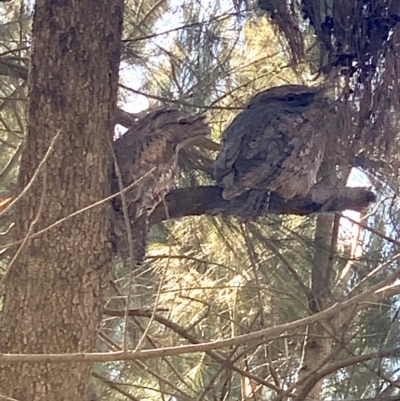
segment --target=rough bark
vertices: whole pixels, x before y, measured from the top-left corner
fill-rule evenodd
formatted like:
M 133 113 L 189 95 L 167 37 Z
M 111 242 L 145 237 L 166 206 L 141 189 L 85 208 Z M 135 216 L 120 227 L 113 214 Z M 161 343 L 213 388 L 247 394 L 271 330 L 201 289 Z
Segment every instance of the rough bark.
M 84 0 L 71 2 L 47 0 L 37 0 L 33 25 L 33 48 L 30 77 L 27 137 L 21 160 L 19 183 L 20 191 L 28 185 L 37 170 L 38 174 L 29 189 L 16 205 L 16 231 L 18 240 L 39 231 L 62 218 L 109 195 L 112 157 L 110 146 L 116 110 L 117 86 L 123 6 L 123 0 Z M 0 352 L 15 353 L 66 353 L 93 350 L 96 332 L 101 316 L 102 294 L 111 264 L 111 250 L 109 238 L 110 205 L 105 204 L 68 220 L 34 239 L 25 242 L 5 278 L 5 299 L 0 324 Z M 0 367 L 0 394 L 20 400 L 80 400 L 92 366 L 86 364 L 14 364 Z

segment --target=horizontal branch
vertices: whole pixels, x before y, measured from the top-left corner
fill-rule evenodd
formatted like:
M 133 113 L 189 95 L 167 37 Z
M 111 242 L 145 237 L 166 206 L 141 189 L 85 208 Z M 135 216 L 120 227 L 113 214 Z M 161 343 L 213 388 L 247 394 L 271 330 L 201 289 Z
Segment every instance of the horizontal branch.
M 0 354 L 0 363 L 19 363 L 23 362 L 38 363 L 57 363 L 102 362 L 122 360 L 141 360 L 153 358 L 182 355 L 197 352 L 204 352 L 226 348 L 255 341 L 262 341 L 263 343 L 278 337 L 283 333 L 330 318 L 345 310 L 368 300 L 375 293 L 391 283 L 400 275 L 400 266 L 387 278 L 376 284 L 364 292 L 342 302 L 336 303 L 327 309 L 318 313 L 291 322 L 230 338 L 203 343 L 177 346 L 137 351 L 100 352 L 90 353 L 50 354 Z
M 247 203 L 248 193 L 229 201 L 223 200 L 221 187 L 213 186 L 200 186 L 177 189 L 170 192 L 165 198 L 166 204 L 159 204 L 150 217 L 150 223 L 153 225 L 165 220 L 197 215 L 216 215 L 221 214 L 225 216 L 240 216 Z M 345 210 L 361 211 L 376 200 L 376 196 L 370 191 L 363 187 L 345 187 L 323 186 L 316 185 L 305 198 L 297 197 L 291 200 L 284 200 L 276 194 L 271 193 L 268 208 L 263 214 L 285 214 L 308 215 L 313 213 L 330 212 L 341 212 Z

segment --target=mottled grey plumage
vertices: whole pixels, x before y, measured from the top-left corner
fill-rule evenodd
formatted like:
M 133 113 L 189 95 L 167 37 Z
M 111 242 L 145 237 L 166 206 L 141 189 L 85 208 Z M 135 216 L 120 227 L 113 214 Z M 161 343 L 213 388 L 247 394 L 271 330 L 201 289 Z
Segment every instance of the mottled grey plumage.
M 300 85 L 285 85 L 266 90 L 253 97 L 248 103 L 246 109 L 237 115 L 223 134 L 220 151 L 214 166 L 214 177 L 223 190 L 223 199 L 230 200 L 249 190 L 260 191 L 272 191 L 287 199 L 291 199 L 297 195 L 304 196 L 315 183 L 318 171 L 323 157 L 326 139 L 324 123 L 324 115 L 321 111 L 327 107 L 328 103 L 321 89 L 316 89 Z
M 125 192 L 129 216 L 131 218 L 134 258 L 137 263 L 142 261 L 145 254 L 148 226 L 148 216 L 174 186 L 178 175 L 177 158 L 179 149 L 197 137 L 209 134 L 209 127 L 204 122 L 202 117 L 189 115 L 178 110 L 158 110 L 150 113 L 143 118 L 138 120 L 126 133 L 114 143 L 114 148 L 118 165 L 121 173 L 124 189 L 136 181 L 138 183 Z M 113 205 L 114 209 L 114 244 L 116 252 L 125 259 L 129 257 L 129 246 L 122 206 L 120 197 L 114 199 Z M 117 175 L 114 170 L 112 184 L 114 193 L 120 191 Z

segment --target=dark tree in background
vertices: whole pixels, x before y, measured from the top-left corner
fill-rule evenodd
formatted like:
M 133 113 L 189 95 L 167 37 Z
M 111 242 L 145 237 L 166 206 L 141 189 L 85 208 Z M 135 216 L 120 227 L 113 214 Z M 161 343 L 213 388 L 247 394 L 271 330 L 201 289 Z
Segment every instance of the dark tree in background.
M 333 161 L 344 160 L 354 165 L 374 169 L 380 164 L 376 162 L 382 155 L 386 161 L 380 165 L 381 170 L 390 168 L 391 160 L 389 155 L 397 155 L 399 150 L 396 138 L 398 130 L 399 97 L 400 47 L 400 2 L 384 0 L 371 1 L 357 0 L 350 2 L 343 0 L 334 1 L 324 0 L 303 0 L 291 3 L 278 0 L 258 0 L 259 7 L 266 12 L 279 31 L 283 33 L 295 62 L 299 63 L 310 62 L 312 70 L 332 86 L 336 88 L 337 95 L 346 106 L 343 110 L 342 125 L 346 129 L 339 132 L 331 147 L 337 147 Z

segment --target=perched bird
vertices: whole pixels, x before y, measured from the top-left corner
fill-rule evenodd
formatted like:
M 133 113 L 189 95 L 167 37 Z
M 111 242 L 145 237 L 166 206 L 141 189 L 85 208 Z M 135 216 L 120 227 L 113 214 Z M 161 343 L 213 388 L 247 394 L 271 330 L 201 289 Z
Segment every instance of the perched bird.
M 306 195 L 315 183 L 324 153 L 326 138 L 326 130 L 324 119 L 328 102 L 323 89 L 297 85 L 285 85 L 268 89 L 255 95 L 248 103 L 245 109 L 237 115 L 223 133 L 220 151 L 214 165 L 214 178 L 223 190 L 222 195 L 224 199 L 230 200 L 248 191 L 249 198 L 254 204 L 249 207 L 260 208 L 261 198 L 272 191 L 286 199 Z
M 177 159 L 179 150 L 194 139 L 209 134 L 210 130 L 207 124 L 203 121 L 203 117 L 189 115 L 179 110 L 159 110 L 148 113 L 145 117 L 138 120 L 124 135 L 114 142 L 114 149 L 117 163 L 122 180 L 123 189 L 133 184 L 125 193 L 132 236 L 134 262 L 139 263 L 144 259 L 148 230 L 148 219 L 149 215 L 175 185 L 178 175 Z M 126 223 L 124 218 L 121 197 L 116 197 L 113 202 L 114 216 L 113 222 L 114 236 L 113 241 L 114 251 L 124 259 L 128 258 L 130 254 Z M 112 187 L 113 193 L 120 192 L 120 188 L 117 170 L 113 170 Z

